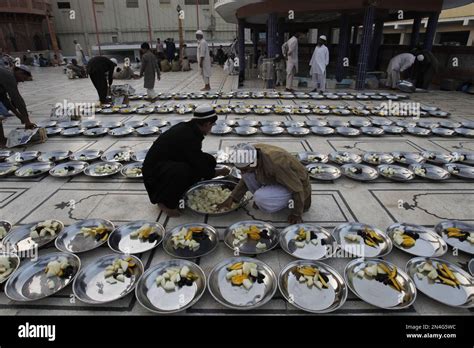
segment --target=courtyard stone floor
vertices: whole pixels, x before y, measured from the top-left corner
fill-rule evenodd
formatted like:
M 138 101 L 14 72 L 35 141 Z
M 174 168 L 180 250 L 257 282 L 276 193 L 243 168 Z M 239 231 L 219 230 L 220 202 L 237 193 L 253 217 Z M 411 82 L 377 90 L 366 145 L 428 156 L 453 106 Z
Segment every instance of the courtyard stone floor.
M 112 178 L 94 179 L 82 175 L 69 179 L 59 179 L 48 176 L 29 180 L 10 178 L 0 180 L 0 220 L 6 220 L 17 226 L 47 219 L 57 219 L 68 225 L 87 218 L 102 218 L 110 220 L 117 225 L 136 220 L 158 221 L 167 229 L 188 222 L 205 222 L 215 227 L 221 235 L 221 241 L 215 253 L 194 261 L 208 274 L 220 260 L 233 256 L 233 252 L 222 241 L 225 228 L 236 221 L 257 219 L 271 222 L 280 230 L 286 227 L 287 212 L 269 215 L 253 209 L 251 204 L 239 211 L 222 217 L 197 216 L 187 211 L 179 218 L 169 219 L 150 203 L 142 183 L 125 179 L 118 175 Z M 382 178 L 370 183 L 362 183 L 343 178 L 337 181 L 327 183 L 312 181 L 313 204 L 303 221 L 320 225 L 331 231 L 338 225 L 348 222 L 365 222 L 384 230 L 394 222 L 406 222 L 432 227 L 442 220 L 453 219 L 474 223 L 474 184 L 470 181 L 453 178 L 441 183 L 417 179 L 409 183 L 396 183 Z M 354 138 L 309 136 L 298 138 L 288 136 L 272 137 L 261 136 L 246 138 L 230 135 L 221 137 L 209 135 L 203 143 L 203 151 L 215 151 L 242 142 L 275 144 L 291 152 L 314 151 L 325 153 L 341 150 L 359 153 L 372 150 L 379 151 L 474 151 L 474 139 L 457 137 L 445 138 L 436 136 L 424 138 L 407 135 L 375 138 L 364 136 Z M 97 102 L 97 95 L 89 79 L 68 80 L 61 68 L 38 68 L 33 71 L 35 80 L 20 85 L 20 90 L 27 103 L 33 122 L 47 120 L 54 105 L 59 102 Z M 19 304 L 11 301 L 0 290 L 0 315 L 152 315 L 137 302 L 133 293 L 118 301 L 102 306 L 91 306 L 71 299 L 72 291 L 71 285 L 56 295 L 40 301 Z M 438 303 L 419 292 L 413 306 L 401 311 L 386 311 L 367 304 L 350 292 L 345 305 L 330 315 L 390 315 L 395 314 L 418 315 L 473 315 L 473 309 L 452 308 Z M 124 147 L 136 150 L 147 149 L 155 138 L 132 137 L 118 138 L 106 136 L 102 138 L 77 137 L 73 138 L 52 137 L 46 143 L 26 148 L 39 151 L 96 149 L 107 150 Z M 451 120 L 474 120 L 474 97 L 457 92 L 432 91 L 426 94 L 411 94 L 411 100 L 438 107 L 452 114 Z M 157 85 L 158 92 L 196 92 L 202 88 L 202 81 L 195 67 L 192 72 L 166 73 Z M 277 290 L 273 299 L 263 307 L 243 314 L 264 315 L 308 315 L 290 305 Z M 199 302 L 182 314 L 189 315 L 238 315 L 243 313 L 223 308 L 207 291 Z M 296 260 L 278 248 L 257 257 L 269 265 L 277 275 L 284 266 Z M 219 67 L 215 67 L 211 82 L 215 91 L 231 91 L 237 89 L 237 76 L 226 76 Z M 140 256 L 145 266 L 149 267 L 171 258 L 159 247 Z M 113 115 L 109 116 L 97 115 L 97 119 L 122 121 L 177 117 L 177 115 Z M 317 116 L 240 116 L 231 114 L 222 118 L 234 119 L 245 118 L 251 119 L 300 120 L 317 118 Z M 84 267 L 100 256 L 113 253 L 105 244 L 94 251 L 79 255 Z M 410 255 L 395 248 L 385 259 L 404 269 Z M 349 258 L 335 258 L 322 261 L 332 266 L 342 275 Z M 300 100 L 258 100 L 241 100 L 253 104 L 296 104 L 305 102 Z M 452 255 L 452 247 L 443 258 L 464 265 L 471 259 L 467 254 Z M 5 122 L 6 134 L 20 123 L 15 117 Z M 142 79 L 129 82 L 139 93 L 145 93 Z M 261 81 L 250 81 L 244 90 L 261 90 Z M 381 102 L 338 101 L 337 104 L 376 105 Z M 218 104 L 237 103 L 234 99 L 211 101 Z M 74 210 L 67 204 L 72 200 L 76 202 Z M 311 101 L 315 104 L 328 104 L 328 101 Z M 52 247 L 41 251 L 45 253 L 53 251 Z M 198 100 L 189 102 L 206 103 Z

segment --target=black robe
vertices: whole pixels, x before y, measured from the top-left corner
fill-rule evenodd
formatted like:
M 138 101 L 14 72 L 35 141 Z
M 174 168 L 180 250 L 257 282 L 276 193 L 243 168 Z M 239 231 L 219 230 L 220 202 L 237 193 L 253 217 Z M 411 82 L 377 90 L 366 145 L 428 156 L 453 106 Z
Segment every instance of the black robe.
M 212 155 L 202 152 L 202 142 L 204 137 L 196 124 L 192 121 L 178 124 L 171 128 L 157 139 L 150 149 L 143 164 L 143 173 L 145 186 L 152 204 L 161 203 L 172 210 L 178 208 L 180 200 L 188 189 L 194 184 L 202 180 L 212 179 L 215 175 L 216 161 Z

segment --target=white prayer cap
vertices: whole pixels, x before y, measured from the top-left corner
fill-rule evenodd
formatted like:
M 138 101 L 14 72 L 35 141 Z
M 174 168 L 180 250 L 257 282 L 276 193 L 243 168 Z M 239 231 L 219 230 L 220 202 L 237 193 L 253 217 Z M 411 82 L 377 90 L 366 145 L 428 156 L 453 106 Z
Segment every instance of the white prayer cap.
M 319 38 L 325 41 L 327 41 L 327 37 L 325 35 L 321 35 Z
M 417 60 L 421 62 L 424 61 L 425 58 L 424 55 L 421 54 L 417 56 Z
M 211 105 L 207 104 L 204 104 L 199 106 L 195 109 L 193 119 L 208 119 L 213 117 L 217 115 L 214 109 Z
M 235 146 L 232 150 L 230 155 L 230 159 L 233 163 L 238 169 L 245 168 L 250 166 L 255 168 L 257 164 L 257 151 L 255 147 L 250 144 L 242 143 Z
M 203 36 L 204 35 L 202 31 L 201 30 L 197 30 L 196 33 L 196 35 L 202 35 Z
M 118 63 L 117 59 L 113 58 L 109 59 L 115 64 L 118 65 Z

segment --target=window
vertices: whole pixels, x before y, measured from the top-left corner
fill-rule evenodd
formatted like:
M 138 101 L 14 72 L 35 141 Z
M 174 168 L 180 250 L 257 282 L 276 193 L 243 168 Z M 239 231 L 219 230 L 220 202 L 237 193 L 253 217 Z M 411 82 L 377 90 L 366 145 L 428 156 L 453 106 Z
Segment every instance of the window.
M 70 2 L 59 2 L 57 3 L 58 9 L 70 9 L 71 7 Z
M 126 7 L 129 8 L 139 8 L 139 4 L 138 0 L 126 0 Z
M 196 4 L 203 5 L 209 5 L 209 0 L 185 0 L 185 5 L 198 5 Z

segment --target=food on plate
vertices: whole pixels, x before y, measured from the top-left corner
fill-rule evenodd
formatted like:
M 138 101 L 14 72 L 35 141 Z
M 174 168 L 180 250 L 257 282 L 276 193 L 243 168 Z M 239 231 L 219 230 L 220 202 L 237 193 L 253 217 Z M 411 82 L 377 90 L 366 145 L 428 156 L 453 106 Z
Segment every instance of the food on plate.
M 321 166 L 317 166 L 308 170 L 309 174 L 315 175 L 324 173 L 325 172 L 325 168 Z
M 172 267 L 168 268 L 165 272 L 157 277 L 155 281 L 158 287 L 162 287 L 166 291 L 171 292 L 176 290 L 176 288 L 181 288 L 185 286 L 192 286 L 195 281 L 200 278 L 196 274 L 191 271 L 187 265 L 182 267 Z
M 426 276 L 431 282 L 448 285 L 454 287 L 459 287 L 460 283 L 455 274 L 453 270 L 452 270 L 444 263 L 433 261 L 426 261 L 418 266 L 416 274 L 419 280 L 423 280 Z
M 61 227 L 61 225 L 58 221 L 52 220 L 46 220 L 48 221 L 41 222 L 37 224 L 30 229 L 30 236 L 33 240 L 45 237 L 49 234 L 51 237 L 55 237 L 59 231 Z
M 355 175 L 359 175 L 363 173 L 363 172 L 362 168 L 356 167 L 350 167 L 349 169 L 349 173 L 350 172 Z
M 472 232 L 462 231 L 462 229 L 454 227 L 450 227 L 445 230 L 446 235 L 447 233 L 448 238 L 454 238 L 458 239 L 462 242 L 466 241 L 466 240 L 472 244 L 474 244 L 474 232 Z
M 0 282 L 4 281 L 13 271 L 13 268 L 9 257 L 1 256 L 0 259 Z
M 292 272 L 297 278 L 300 283 L 305 283 L 310 289 L 314 286 L 321 290 L 321 289 L 325 289 L 329 288 L 329 279 L 327 275 L 321 272 L 319 268 L 312 266 L 299 266 Z
M 99 165 L 94 168 L 94 172 L 97 174 L 111 174 L 115 173 L 117 169 L 116 165 L 112 164 L 102 164 L 104 165 Z
M 396 160 L 402 163 L 405 163 L 407 160 L 406 156 L 402 154 L 401 154 L 394 156 Z
M 383 168 L 381 171 L 382 174 L 388 177 L 390 177 L 396 174 L 396 170 L 394 168 L 388 167 L 387 168 Z
M 358 242 L 362 241 L 367 245 L 371 247 L 376 247 L 385 240 L 379 236 L 379 234 L 367 227 L 366 227 L 362 230 L 358 230 L 357 233 L 350 233 L 344 236 L 344 239 L 349 242 Z
M 126 151 L 121 151 L 123 152 L 119 152 L 112 156 L 115 161 L 123 162 L 121 161 L 130 161 L 130 156 L 131 156 L 130 152 Z
M 125 282 L 125 278 L 131 278 L 133 274 L 133 270 L 137 266 L 132 257 L 128 257 L 124 259 L 119 258 L 115 259 L 112 264 L 106 267 L 104 275 L 107 283 L 111 284 L 115 284 L 118 282 Z
M 366 278 L 371 280 L 373 279 L 391 287 L 397 291 L 402 292 L 403 288 L 397 280 L 398 271 L 395 265 L 392 269 L 384 263 L 380 262 L 378 263 L 374 263 L 365 267 L 357 272 L 357 276 L 362 279 Z
M 367 156 L 367 161 L 371 163 L 378 164 L 380 163 L 381 159 L 379 155 L 375 154 L 371 154 Z
M 155 242 L 158 239 L 159 235 L 157 231 L 156 227 L 146 224 L 141 227 L 135 231 L 130 234 L 130 238 L 133 239 L 139 239 L 143 241 L 147 241 L 151 243 Z
M 97 225 L 99 226 L 86 227 L 82 227 L 80 231 L 84 237 L 92 237 L 97 241 L 103 241 L 107 240 L 109 233 L 109 232 L 108 228 L 101 224 Z
M 1 240 L 7 235 L 7 231 L 5 227 L 0 225 L 0 240 Z
M 55 283 L 53 279 L 57 277 L 64 279 L 68 279 L 73 275 L 74 271 L 74 266 L 70 265 L 67 259 L 63 257 L 61 257 L 56 260 L 49 262 L 45 269 L 44 273 L 46 273 L 47 281 L 47 285 L 50 290 L 55 289 Z
M 13 172 L 14 171 L 18 169 L 18 167 L 14 166 L 12 167 L 8 167 L 0 168 L 0 176 L 6 175 Z
M 421 167 L 417 167 L 414 169 L 414 173 L 419 176 L 426 176 L 427 173 L 426 168 Z
M 34 169 L 32 168 L 28 168 L 23 172 L 23 176 L 33 176 L 38 175 L 43 173 L 43 170 Z
M 142 168 L 138 167 L 131 167 L 126 169 L 125 173 L 127 176 L 131 176 L 135 177 L 142 176 Z
M 455 174 L 459 174 L 460 171 L 458 167 L 454 165 L 451 165 L 449 168 L 449 170 L 451 173 L 457 175 Z
M 342 154 L 337 154 L 335 157 L 336 160 L 341 163 L 350 163 L 351 161 L 350 155 L 347 153 L 340 153 Z
M 233 286 L 242 286 L 248 290 L 252 288 L 255 282 L 259 284 L 264 283 L 265 275 L 258 270 L 258 266 L 256 263 L 246 262 L 239 262 L 231 265 L 227 267 L 226 279 L 230 281 Z
M 317 163 L 324 161 L 322 160 L 324 159 L 320 156 L 316 155 L 307 155 L 306 161 L 307 160 L 308 162 Z
M 188 201 L 189 207 L 194 210 L 205 213 L 218 213 L 223 211 L 218 209 L 218 205 L 222 203 L 227 200 L 230 196 L 232 192 L 230 189 L 218 186 L 212 187 L 206 187 L 196 190 L 189 194 Z M 238 203 L 233 203 L 230 210 L 234 209 L 238 207 Z
M 263 251 L 268 248 L 264 240 L 270 240 L 270 231 L 266 229 L 261 229 L 256 226 L 241 226 L 232 231 L 234 238 L 233 242 L 233 246 L 237 246 L 244 242 L 248 241 L 249 239 L 253 241 L 257 241 L 256 249 Z
M 67 166 L 62 168 L 61 168 L 54 171 L 54 174 L 61 176 L 65 176 L 69 174 L 70 173 L 75 171 L 75 167 L 71 166 Z
M 181 249 L 188 248 L 192 251 L 198 250 L 200 246 L 200 242 L 209 237 L 205 232 L 204 227 L 198 227 L 183 228 L 171 238 L 173 243 L 173 247 L 175 250 L 181 248 Z
M 293 240 L 295 240 L 295 246 L 299 248 L 303 248 L 310 243 L 314 244 L 312 245 L 317 245 L 318 243 L 318 237 L 316 233 L 313 231 L 303 229 L 305 228 L 300 228 Z
M 413 247 L 420 236 L 417 232 L 406 231 L 402 229 L 395 229 L 393 235 L 393 239 L 396 244 L 403 247 L 404 248 L 409 248 Z

